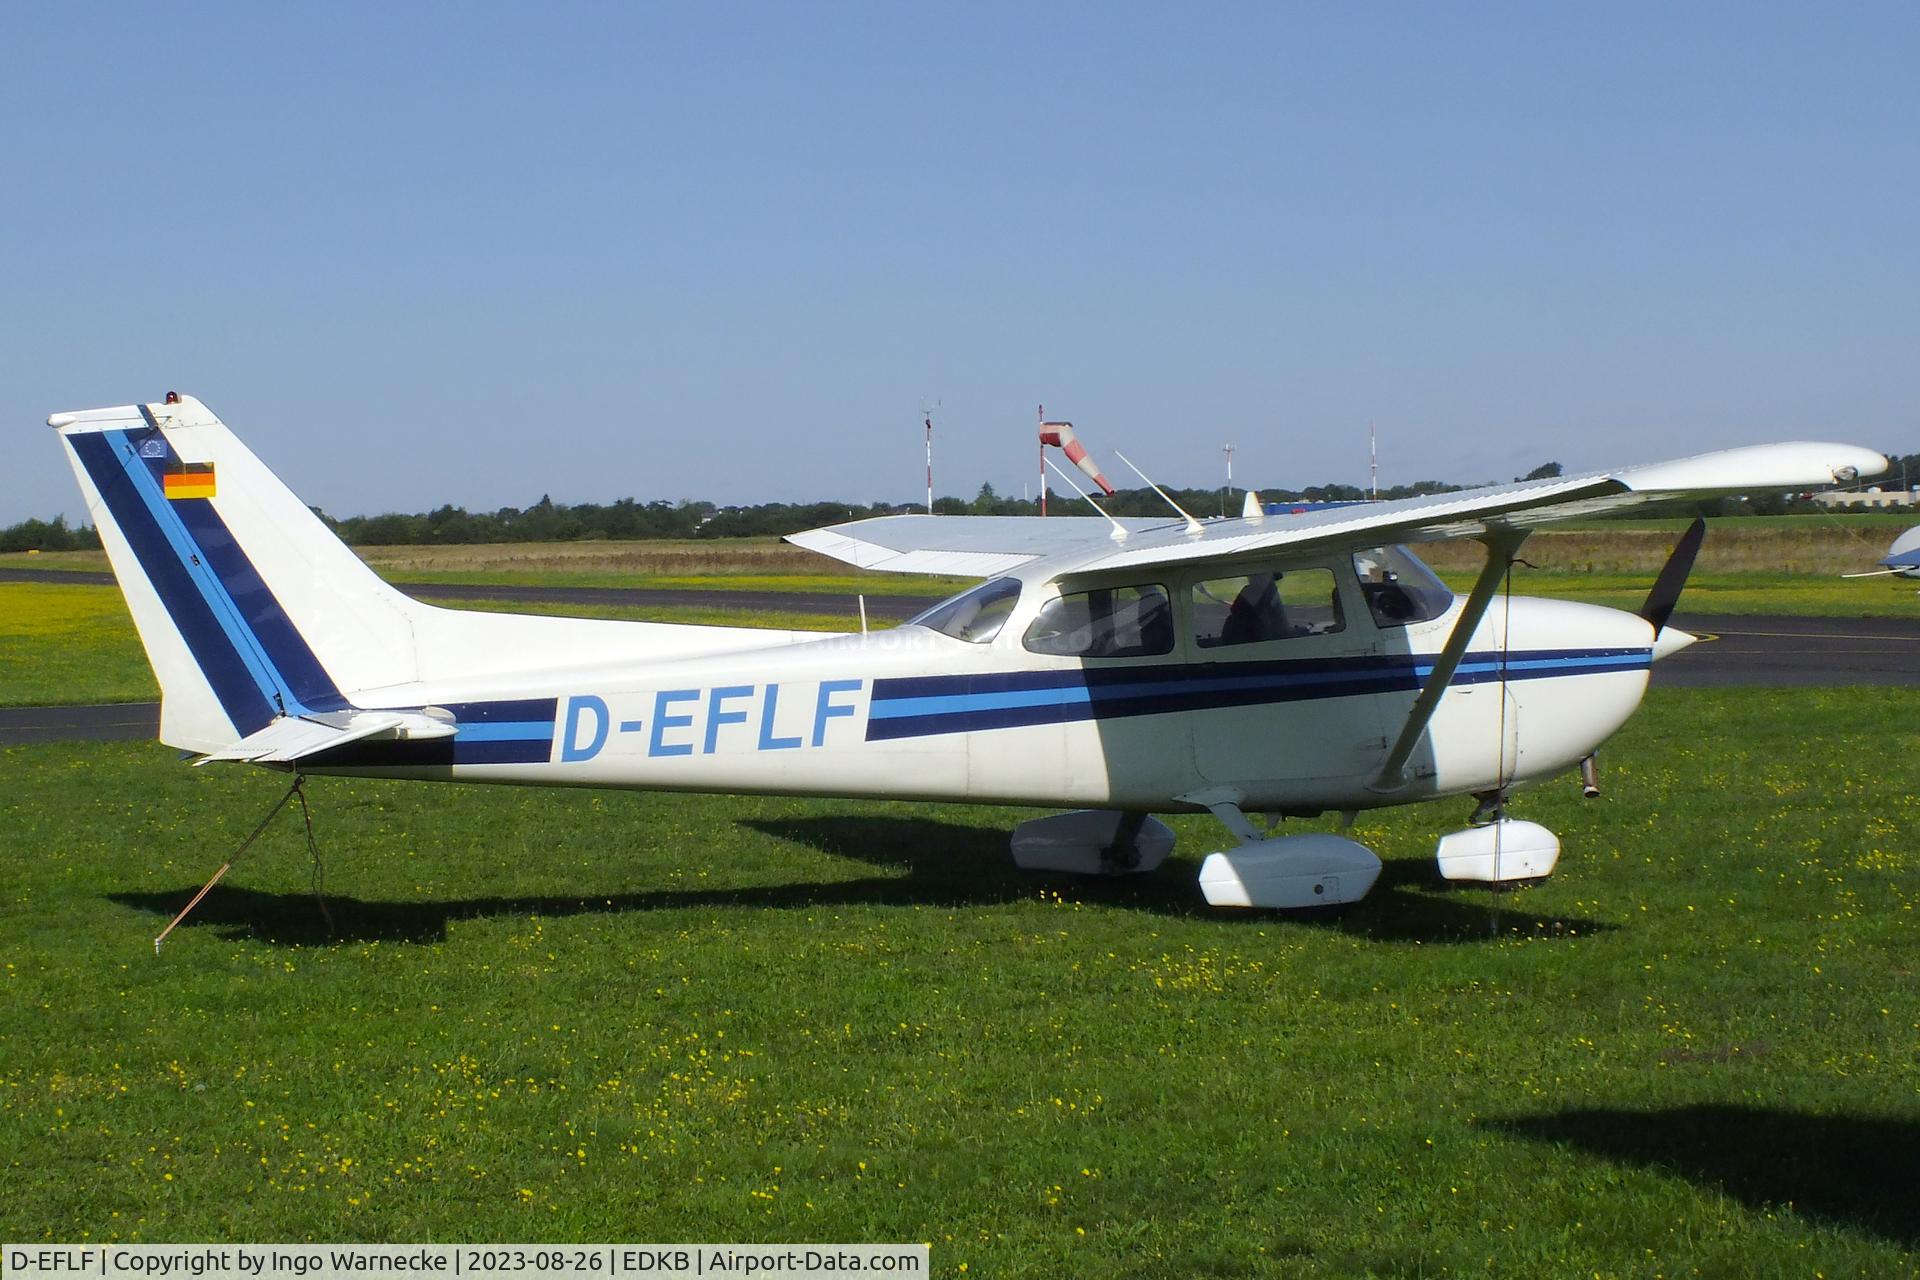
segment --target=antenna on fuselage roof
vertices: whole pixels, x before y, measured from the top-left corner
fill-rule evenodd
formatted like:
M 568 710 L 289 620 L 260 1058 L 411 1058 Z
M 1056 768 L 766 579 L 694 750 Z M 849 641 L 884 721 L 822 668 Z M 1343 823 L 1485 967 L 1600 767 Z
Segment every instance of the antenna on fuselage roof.
M 1043 457 L 1044 464 L 1048 467 L 1113 525 L 1113 531 L 1110 536 L 1115 540 L 1124 540 L 1127 536 L 1127 530 L 1106 511 L 1061 468 L 1049 458 Z
M 1174 500 L 1124 454 L 1116 448 L 1113 452 L 1157 494 L 1182 517 L 1186 525 L 1185 531 L 1190 537 L 1204 534 L 1203 526 Z

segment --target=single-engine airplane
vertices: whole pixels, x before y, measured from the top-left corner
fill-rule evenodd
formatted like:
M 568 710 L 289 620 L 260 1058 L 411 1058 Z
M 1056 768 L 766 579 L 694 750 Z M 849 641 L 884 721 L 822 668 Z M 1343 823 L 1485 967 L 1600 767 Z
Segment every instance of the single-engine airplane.
M 1152 814 L 1211 811 L 1234 839 L 1203 862 L 1200 886 L 1212 905 L 1290 908 L 1356 902 L 1373 886 L 1381 862 L 1349 834 L 1273 835 L 1280 817 L 1334 811 L 1347 832 L 1358 812 L 1442 796 L 1476 796 L 1484 823 L 1440 840 L 1441 869 L 1454 878 L 1507 881 L 1546 874 L 1559 852 L 1552 832 L 1503 816 L 1508 790 L 1579 765 L 1633 713 L 1654 663 L 1692 640 L 1667 624 L 1702 531 L 1689 529 L 1639 614 L 1502 593 L 1514 554 L 1534 526 L 1657 500 L 1822 484 L 1884 470 L 1881 454 L 1847 445 L 1799 443 L 1736 449 L 1660 464 L 1274 518 L 1250 501 L 1243 517 L 1212 520 L 887 516 L 794 535 L 790 541 L 862 567 L 986 578 L 895 631 L 829 634 L 453 611 L 419 603 L 380 580 L 198 400 L 171 393 L 156 403 L 53 415 L 164 694 L 159 739 L 208 761 L 248 762 L 303 774 L 1079 807 L 1019 824 L 1012 849 L 1023 866 L 1094 873 L 1149 872 L 1171 852 L 1173 832 Z M 1484 543 L 1486 563 L 1465 598 L 1450 592 L 1403 544 L 1455 537 Z
M 1892 544 L 1887 555 L 1878 562 L 1881 568 L 1870 571 L 1841 575 L 1847 578 L 1858 578 L 1893 575 L 1920 578 L 1920 525 L 1901 533 Z

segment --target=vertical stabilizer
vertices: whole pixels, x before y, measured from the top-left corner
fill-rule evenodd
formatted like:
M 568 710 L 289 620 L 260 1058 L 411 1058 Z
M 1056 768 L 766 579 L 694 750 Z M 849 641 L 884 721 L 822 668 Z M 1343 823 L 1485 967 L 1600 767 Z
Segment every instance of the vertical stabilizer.
M 184 749 L 208 752 L 258 731 L 278 716 L 342 710 L 350 705 L 342 691 L 396 685 L 416 679 L 413 603 L 378 578 L 206 408 L 191 397 L 171 395 L 162 403 L 53 415 L 48 423 L 59 431 L 163 692 L 161 740 Z

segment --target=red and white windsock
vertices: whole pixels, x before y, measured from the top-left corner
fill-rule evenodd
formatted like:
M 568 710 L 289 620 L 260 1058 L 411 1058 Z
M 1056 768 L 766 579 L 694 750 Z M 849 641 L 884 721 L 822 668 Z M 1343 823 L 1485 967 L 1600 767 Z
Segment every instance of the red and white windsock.
M 1087 451 L 1076 438 L 1071 424 L 1067 422 L 1042 422 L 1040 428 L 1040 441 L 1042 445 L 1051 445 L 1061 448 L 1069 460 L 1079 467 L 1107 495 L 1113 495 L 1115 490 L 1100 470 Z

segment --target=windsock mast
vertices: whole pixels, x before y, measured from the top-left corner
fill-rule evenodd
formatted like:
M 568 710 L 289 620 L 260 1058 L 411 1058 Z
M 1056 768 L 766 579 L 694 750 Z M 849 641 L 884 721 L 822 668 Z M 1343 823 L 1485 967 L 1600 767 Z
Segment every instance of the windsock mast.
M 922 415 L 924 428 L 925 474 L 925 497 L 926 513 L 930 515 L 934 514 L 935 506 L 933 473 L 933 428 L 931 418 L 933 410 L 941 407 L 942 401 L 936 399 L 931 404 L 923 397 L 919 403 L 919 409 Z
M 1037 420 L 1039 424 L 1038 463 L 1040 515 L 1044 517 L 1047 513 L 1048 490 L 1045 427 L 1044 405 L 1038 405 L 1037 410 Z

